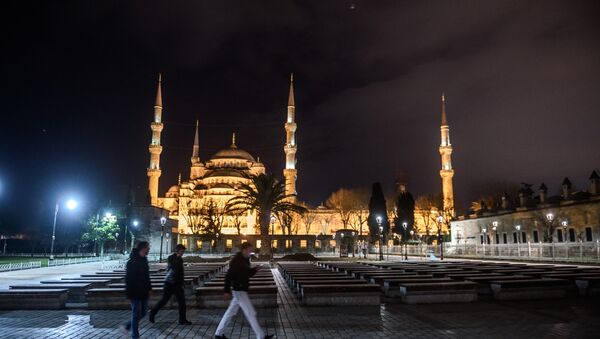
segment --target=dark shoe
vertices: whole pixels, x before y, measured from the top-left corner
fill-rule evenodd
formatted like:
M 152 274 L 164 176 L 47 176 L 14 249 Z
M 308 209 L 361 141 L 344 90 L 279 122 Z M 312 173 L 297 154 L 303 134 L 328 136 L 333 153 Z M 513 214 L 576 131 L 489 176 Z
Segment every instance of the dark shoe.
M 274 338 L 274 335 L 265 335 L 264 339 L 270 339 Z
M 224 335 L 215 335 L 215 338 L 218 339 L 229 339 Z
M 151 311 L 149 314 L 149 319 L 150 323 L 155 323 L 155 315 L 156 315 L 155 313 Z
M 186 320 L 182 321 L 179 321 L 179 324 L 182 325 L 191 325 L 192 323 L 190 321 Z

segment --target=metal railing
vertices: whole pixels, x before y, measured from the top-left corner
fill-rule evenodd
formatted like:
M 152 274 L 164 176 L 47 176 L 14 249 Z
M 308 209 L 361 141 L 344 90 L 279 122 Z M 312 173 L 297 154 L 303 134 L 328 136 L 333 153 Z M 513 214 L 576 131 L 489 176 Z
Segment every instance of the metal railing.
M 444 243 L 444 257 L 503 259 L 514 259 L 548 261 L 591 262 L 600 262 L 600 241 L 594 242 L 573 242 L 551 243 L 533 243 L 529 242 L 525 243 L 509 244 L 458 244 Z M 391 246 L 387 248 L 384 246 L 383 250 L 384 254 L 402 255 L 406 252 L 408 256 L 424 256 L 428 253 L 432 253 L 437 256 L 441 256 L 441 245 L 412 244 L 405 246 L 401 245 Z
M 11 271 L 29 269 L 36 268 L 40 268 L 42 263 L 40 262 L 42 261 L 36 261 L 32 262 L 28 262 L 10 263 L 0 264 L 0 272 Z
M 94 262 L 103 262 L 120 258 L 116 256 L 104 256 L 102 257 L 92 257 L 76 258 L 58 259 L 48 260 L 48 267 L 58 266 L 87 263 Z

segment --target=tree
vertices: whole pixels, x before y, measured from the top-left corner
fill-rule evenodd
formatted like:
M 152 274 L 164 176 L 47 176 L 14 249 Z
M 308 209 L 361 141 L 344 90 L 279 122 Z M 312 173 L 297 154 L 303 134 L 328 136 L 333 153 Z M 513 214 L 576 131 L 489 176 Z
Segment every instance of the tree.
M 341 188 L 330 195 L 326 202 L 327 207 L 334 210 L 338 212 L 341 221 L 344 229 L 348 228 L 352 212 L 355 207 L 355 203 L 352 190 Z
M 231 213 L 230 217 L 231 215 L 232 224 L 236 229 L 238 235 L 241 235 L 241 230 L 244 218 L 243 219 L 243 214 L 238 212 L 233 212 L 235 213 Z
M 401 240 L 406 241 L 408 238 L 410 233 L 413 228 L 415 219 L 414 217 L 415 205 L 415 201 L 411 193 L 405 190 L 401 191 L 396 199 L 396 212 L 394 226 L 394 232 L 403 235 Z M 406 230 L 403 226 L 404 222 L 407 225 Z
M 541 225 L 543 240 L 545 242 L 554 243 L 554 235 L 556 231 L 560 226 L 561 222 L 567 220 L 566 215 L 560 211 L 548 210 L 539 210 L 534 213 L 534 222 L 539 225 Z
M 249 211 L 256 211 L 258 215 L 258 219 L 261 237 L 261 247 L 260 251 L 261 255 L 271 257 L 271 245 L 269 233 L 269 227 L 270 219 L 273 214 L 285 214 L 290 216 L 295 213 L 302 215 L 307 209 L 293 202 L 295 195 L 285 195 L 285 184 L 277 180 L 273 174 L 268 174 L 250 175 L 244 174 L 244 177 L 248 179 L 249 183 L 241 183 L 236 191 L 239 195 L 230 199 L 228 203 L 232 209 L 246 212 Z
M 112 216 L 105 216 L 100 219 L 97 215 L 93 215 L 88 218 L 87 225 L 87 230 L 83 234 L 81 238 L 83 242 L 89 242 L 98 243 L 100 246 L 100 255 L 103 256 L 104 254 L 104 246 L 106 241 L 116 241 L 115 235 L 120 229 L 117 223 L 116 217 Z
M 389 231 L 389 221 L 387 215 L 386 201 L 383 192 L 380 182 L 375 182 L 372 187 L 372 192 L 369 203 L 369 208 L 368 225 L 370 230 L 371 240 L 374 241 L 377 236 L 380 240 L 380 244 L 379 248 L 381 261 L 383 258 L 382 244 L 386 242 L 385 236 Z
M 418 214 L 420 216 L 419 220 L 422 225 L 414 225 L 417 226 L 422 226 L 424 229 L 418 229 L 419 232 L 425 232 L 425 240 L 427 243 L 431 243 L 432 227 L 436 222 L 437 212 L 439 209 L 441 203 L 441 199 L 439 197 L 432 194 L 426 194 L 428 195 L 423 195 L 417 198 L 415 202 L 415 206 Z
M 311 226 L 315 221 L 317 217 L 316 213 L 313 209 L 309 209 L 308 205 L 303 204 L 303 206 L 306 210 L 304 214 L 303 212 L 302 219 L 303 223 L 305 232 L 308 235 L 310 231 Z
M 369 213 L 368 206 L 370 195 L 369 189 L 363 187 L 352 189 L 352 208 L 351 213 L 350 224 L 353 230 L 358 231 L 359 235 L 362 235 L 363 231 L 363 227 L 367 222 Z

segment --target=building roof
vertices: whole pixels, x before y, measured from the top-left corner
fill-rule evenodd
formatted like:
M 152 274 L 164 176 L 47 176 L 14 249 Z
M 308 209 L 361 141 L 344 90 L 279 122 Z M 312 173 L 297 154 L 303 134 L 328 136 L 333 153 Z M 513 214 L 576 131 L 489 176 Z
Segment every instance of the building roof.
M 211 157 L 211 160 L 220 159 L 237 159 L 246 160 L 254 162 L 255 161 L 254 157 L 247 152 L 247 151 L 237 148 L 230 148 L 232 147 L 225 149 L 219 151 Z

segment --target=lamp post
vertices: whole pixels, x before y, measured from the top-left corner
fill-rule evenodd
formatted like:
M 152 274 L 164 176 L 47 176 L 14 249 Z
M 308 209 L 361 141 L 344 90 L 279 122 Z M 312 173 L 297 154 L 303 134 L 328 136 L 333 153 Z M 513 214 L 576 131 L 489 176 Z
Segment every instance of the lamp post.
M 499 237 L 497 232 L 498 222 L 499 221 L 493 221 L 492 224 L 492 230 L 494 234 L 493 236 L 494 242 L 494 251 L 497 255 L 498 253 L 498 248 L 497 246 L 499 242 Z
M 568 222 L 567 220 L 563 220 L 562 222 L 561 220 L 561 225 L 563 228 L 563 234 L 564 242 L 568 242 L 567 234 Z
M 54 260 L 54 252 L 55 234 L 57 218 L 60 206 L 60 200 L 57 200 L 55 207 L 55 211 L 54 215 L 53 224 L 52 238 L 51 243 L 50 260 Z M 70 210 L 72 210 L 76 208 L 78 204 L 77 201 L 73 200 L 74 199 L 69 199 L 66 203 L 66 207 Z
M 118 252 L 118 238 L 119 234 L 117 231 L 115 234 L 115 252 Z
M 485 256 L 485 247 L 487 240 L 487 228 L 485 227 L 482 228 L 483 236 L 482 242 L 483 246 L 483 256 Z
M 161 233 L 160 248 L 159 259 L 159 263 L 162 262 L 163 245 L 164 233 L 164 227 L 166 223 L 166 219 L 163 215 L 160 219 L 161 227 Z
M 356 243 L 355 237 L 356 233 L 353 231 L 351 232 L 352 238 L 352 256 L 354 259 L 355 255 L 355 245 L 356 247 L 355 241 Z
M 383 256 L 382 241 L 383 235 L 382 218 L 381 216 L 377 216 L 376 219 L 376 221 L 379 227 L 379 260 L 383 261 Z
M 520 256 L 520 239 L 521 233 L 520 235 L 521 225 L 516 225 L 515 228 L 517 231 L 517 248 L 518 256 Z
M 444 251 L 442 233 L 441 227 L 444 220 L 444 219 L 442 215 L 440 215 L 437 217 L 438 225 L 438 240 L 440 243 L 440 259 L 443 260 L 444 258 Z
M 403 222 L 402 225 L 404 232 L 403 231 L 402 241 L 404 244 L 404 250 L 405 248 L 404 255 L 405 253 L 404 258 L 406 260 L 408 260 L 407 255 L 407 245 L 406 241 L 407 231 L 407 226 L 408 226 L 407 222 Z
M 546 236 L 550 236 L 549 237 L 550 242 L 553 242 L 553 234 L 549 233 L 550 230 L 552 230 L 552 224 L 554 220 L 554 214 L 552 213 L 547 213 L 546 215 L 547 225 L 546 230 L 547 228 L 546 235 Z

